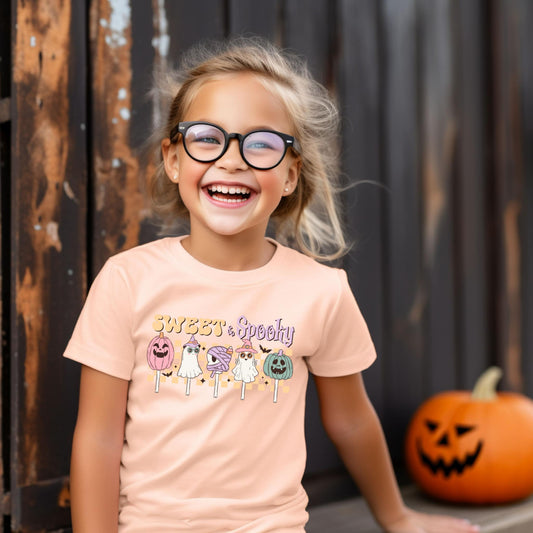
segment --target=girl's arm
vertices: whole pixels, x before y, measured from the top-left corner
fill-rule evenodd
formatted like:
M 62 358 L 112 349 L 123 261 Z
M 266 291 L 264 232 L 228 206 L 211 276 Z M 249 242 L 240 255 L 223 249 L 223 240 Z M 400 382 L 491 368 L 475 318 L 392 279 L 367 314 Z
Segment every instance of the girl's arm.
M 318 393 L 322 420 L 327 433 L 335 445 L 349 472 L 360 489 L 377 521 L 384 530 L 392 533 L 473 532 L 480 531 L 477 526 L 470 525 L 468 521 L 442 516 L 419 513 L 407 508 L 403 502 L 395 477 L 385 438 L 378 418 L 367 396 L 361 374 L 330 378 L 314 376 Z
M 86 366 L 82 366 L 80 388 L 79 410 L 73 440 L 70 478 L 73 533 L 116 533 L 118 529 L 119 474 L 120 461 L 124 438 L 124 430 L 128 385 L 128 381 L 113 377 Z

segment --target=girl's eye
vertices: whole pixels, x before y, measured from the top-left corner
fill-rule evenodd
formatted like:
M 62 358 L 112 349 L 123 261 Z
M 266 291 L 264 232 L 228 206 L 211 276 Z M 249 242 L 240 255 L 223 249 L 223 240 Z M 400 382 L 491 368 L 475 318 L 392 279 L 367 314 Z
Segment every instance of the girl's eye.
M 218 129 L 208 125 L 197 124 L 189 128 L 186 135 L 186 142 L 190 143 L 207 144 L 217 145 L 224 144 L 224 134 Z
M 269 143 L 264 140 L 261 140 L 257 139 L 246 143 L 245 148 L 248 149 L 255 149 L 259 150 L 264 149 L 273 149 L 273 147 Z
M 194 139 L 194 142 L 208 143 L 215 144 L 220 144 L 220 141 L 217 139 L 213 137 L 209 137 L 205 136 L 206 137 L 198 137 Z

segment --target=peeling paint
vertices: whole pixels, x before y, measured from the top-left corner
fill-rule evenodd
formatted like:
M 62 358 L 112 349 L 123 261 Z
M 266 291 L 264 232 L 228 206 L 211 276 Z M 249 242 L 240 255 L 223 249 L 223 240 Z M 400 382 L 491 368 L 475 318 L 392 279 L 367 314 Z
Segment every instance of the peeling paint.
M 156 0 L 155 5 L 153 5 L 154 13 L 154 27 L 158 30 L 152 41 L 152 45 L 160 57 L 166 59 L 168 55 L 170 43 L 170 37 L 168 33 L 168 21 L 166 13 L 164 0 Z
M 62 248 L 61 242 L 59 236 L 59 226 L 57 222 L 52 221 L 47 224 L 46 228 L 46 232 L 48 239 L 48 245 L 53 248 L 60 252 Z
M 152 0 L 153 20 L 153 30 L 154 36 L 152 40 L 152 45 L 155 51 L 154 65 L 154 69 L 164 70 L 167 66 L 167 60 L 170 44 L 170 37 L 168 33 L 168 22 L 164 0 Z M 162 121 L 161 99 L 157 91 L 154 90 L 152 98 L 152 118 L 154 128 L 158 128 Z
M 109 0 L 109 4 L 111 12 L 108 25 L 102 27 L 109 27 L 110 33 L 104 38 L 107 44 L 112 47 L 120 47 L 128 44 L 128 40 L 125 34 L 131 26 L 131 8 L 128 0 Z
M 130 110 L 127 108 L 121 108 L 119 112 L 122 119 L 125 120 L 129 120 L 131 116 Z
M 69 182 L 65 181 L 63 184 L 63 188 L 65 193 L 68 198 L 77 204 L 79 203 L 79 201 L 75 195 L 75 194 L 71 187 Z

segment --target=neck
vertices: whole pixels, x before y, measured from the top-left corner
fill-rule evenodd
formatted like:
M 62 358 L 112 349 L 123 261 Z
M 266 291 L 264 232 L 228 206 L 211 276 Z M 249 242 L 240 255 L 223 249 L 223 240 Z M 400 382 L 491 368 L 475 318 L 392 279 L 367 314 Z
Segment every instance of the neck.
M 203 264 L 220 270 L 237 271 L 243 271 L 256 269 L 267 264 L 275 253 L 275 245 L 264 237 L 251 239 L 248 235 L 227 236 L 217 235 L 206 238 L 196 234 L 191 230 L 191 235 L 182 240 L 182 245 L 188 253 Z

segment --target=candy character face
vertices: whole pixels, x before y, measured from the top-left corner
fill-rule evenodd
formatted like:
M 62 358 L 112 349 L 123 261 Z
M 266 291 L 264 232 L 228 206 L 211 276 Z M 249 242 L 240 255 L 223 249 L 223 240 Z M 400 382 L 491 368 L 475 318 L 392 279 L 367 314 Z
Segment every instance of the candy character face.
M 232 370 L 236 381 L 241 381 L 247 383 L 253 382 L 258 374 L 256 367 L 257 365 L 257 361 L 254 356 L 257 352 L 253 347 L 251 343 L 247 338 L 243 342 L 243 346 L 237 349 L 236 351 L 238 355 L 234 369 Z
M 229 364 L 230 364 L 233 352 L 233 348 L 231 346 L 227 348 L 222 346 L 214 346 L 208 350 L 206 355 L 207 359 L 207 364 L 206 369 L 211 372 L 211 378 L 217 373 L 227 372 L 229 369 Z
M 163 370 L 169 368 L 172 364 L 174 357 L 174 349 L 171 341 L 161 333 L 160 335 L 153 338 L 150 343 L 147 349 L 147 360 L 151 369 L 156 370 Z
M 178 376 L 190 379 L 192 379 L 203 373 L 198 363 L 198 356 L 200 349 L 200 345 L 192 335 L 190 341 L 183 346 L 181 366 L 178 371 Z
M 237 381 L 243 381 L 247 383 L 254 381 L 258 373 L 256 366 L 257 361 L 255 359 L 252 353 L 248 352 L 242 352 L 238 356 L 235 367 L 233 370 L 233 372 Z
M 280 349 L 278 353 L 272 353 L 268 355 L 263 366 L 263 370 L 266 375 L 277 380 L 286 380 L 291 378 L 293 373 L 293 367 L 292 360 L 281 351 Z

